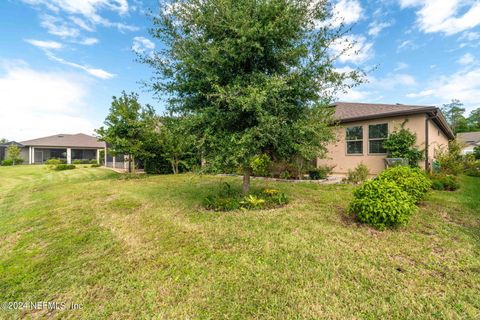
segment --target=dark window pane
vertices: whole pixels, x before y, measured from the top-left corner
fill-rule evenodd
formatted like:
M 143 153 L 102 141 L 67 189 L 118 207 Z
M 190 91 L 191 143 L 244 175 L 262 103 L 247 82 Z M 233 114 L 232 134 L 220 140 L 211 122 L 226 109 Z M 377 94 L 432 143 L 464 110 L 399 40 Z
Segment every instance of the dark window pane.
M 380 124 L 376 125 L 369 125 L 369 138 L 371 139 L 380 138 L 387 138 L 388 134 L 388 124 Z
M 386 150 L 383 146 L 383 144 L 384 140 L 370 140 L 369 145 L 369 153 L 373 154 L 377 153 L 381 153 L 380 154 L 386 153 Z
M 362 154 L 363 152 L 363 141 L 348 141 L 347 144 L 347 154 Z
M 362 126 L 358 126 L 354 127 L 346 128 L 346 140 L 362 140 L 363 138 L 363 130 Z

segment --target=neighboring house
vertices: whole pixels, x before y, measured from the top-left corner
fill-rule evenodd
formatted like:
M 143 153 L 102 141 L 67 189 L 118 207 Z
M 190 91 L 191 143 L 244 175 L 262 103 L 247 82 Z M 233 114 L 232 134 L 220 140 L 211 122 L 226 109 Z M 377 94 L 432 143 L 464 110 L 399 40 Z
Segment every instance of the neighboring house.
M 43 164 L 50 158 L 65 159 L 67 163 L 71 163 L 75 160 L 90 160 L 95 159 L 98 163 L 100 159 L 100 151 L 106 149 L 106 144 L 91 136 L 80 133 L 81 134 L 62 134 L 35 139 L 24 141 L 18 143 L 14 142 L 10 142 L 4 145 L 0 146 L 0 161 L 8 157 L 8 153 L 6 149 L 8 144 L 14 143 L 21 148 L 21 156 L 25 164 Z
M 435 157 L 435 149 L 440 148 L 448 148 L 448 141 L 456 138 L 438 107 L 430 106 L 421 106 L 397 104 L 375 104 L 338 102 L 333 105 L 334 110 L 334 118 L 339 122 L 336 131 L 336 141 L 328 146 L 328 152 L 325 159 L 317 159 L 317 166 L 325 165 L 334 166 L 333 173 L 344 174 L 361 163 L 367 165 L 371 174 L 377 174 L 385 168 L 386 151 L 382 144 L 389 134 L 407 120 L 405 127 L 416 134 L 418 147 L 425 150 L 425 160 L 418 164 L 423 168 L 429 169 Z
M 463 133 L 458 133 L 457 136 L 458 141 L 464 145 L 463 149 L 462 150 L 462 154 L 466 155 L 467 154 L 473 154 L 475 146 L 479 146 L 480 148 L 480 132 L 465 132 Z

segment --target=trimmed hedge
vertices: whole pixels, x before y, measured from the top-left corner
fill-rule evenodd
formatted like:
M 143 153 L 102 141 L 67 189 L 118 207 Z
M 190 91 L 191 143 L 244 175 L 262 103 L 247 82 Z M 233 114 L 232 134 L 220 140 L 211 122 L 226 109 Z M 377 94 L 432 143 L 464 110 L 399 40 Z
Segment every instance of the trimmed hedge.
M 350 203 L 349 212 L 355 214 L 359 221 L 369 224 L 378 229 L 383 230 L 388 227 L 395 227 L 406 224 L 411 216 L 416 211 L 416 207 L 413 198 L 393 181 L 384 179 L 373 179 L 365 182 L 354 191 L 354 200 Z

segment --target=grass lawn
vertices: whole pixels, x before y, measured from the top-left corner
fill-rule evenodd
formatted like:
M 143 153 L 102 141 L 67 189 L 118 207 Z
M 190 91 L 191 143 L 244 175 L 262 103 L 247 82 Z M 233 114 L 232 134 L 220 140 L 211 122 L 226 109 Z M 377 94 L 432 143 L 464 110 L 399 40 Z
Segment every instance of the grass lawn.
M 431 192 L 408 226 L 395 231 L 379 232 L 356 223 L 346 212 L 353 188 L 348 185 L 320 185 L 305 183 L 294 184 L 253 181 L 253 187 L 276 187 L 287 193 L 292 201 L 288 206 L 274 210 L 219 213 L 204 211 L 201 207 L 202 198 L 220 188 L 220 182 L 228 182 L 240 188 L 240 178 L 185 175 L 149 176 L 139 179 L 122 180 L 119 174 L 100 168 L 82 168 L 70 171 L 53 172 L 42 166 L 20 166 L 16 167 L 0 167 L 0 301 L 51 301 L 82 304 L 80 310 L 0 310 L 0 318 L 45 317 L 53 318 L 178 319 L 212 318 L 305 319 L 333 318 L 470 319 L 480 318 L 480 178 L 462 177 L 462 189 L 456 192 Z

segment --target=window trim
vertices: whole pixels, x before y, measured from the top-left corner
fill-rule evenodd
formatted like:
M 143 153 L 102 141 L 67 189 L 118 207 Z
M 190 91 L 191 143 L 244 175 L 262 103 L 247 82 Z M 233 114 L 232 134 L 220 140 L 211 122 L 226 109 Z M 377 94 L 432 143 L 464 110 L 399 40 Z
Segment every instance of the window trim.
M 345 155 L 348 156 L 363 156 L 364 154 L 364 125 L 355 125 L 351 126 L 345 127 Z M 350 128 L 354 128 L 356 127 L 360 127 L 362 131 L 362 137 L 361 139 L 353 140 L 348 140 L 347 137 L 347 130 Z M 362 145 L 362 152 L 360 153 L 348 153 L 348 142 L 359 142 L 357 141 L 361 141 Z
M 388 139 L 389 133 L 389 123 L 387 122 L 385 123 L 381 123 L 369 124 L 368 127 L 368 155 L 377 156 L 383 156 L 387 155 L 387 152 L 383 153 L 371 153 L 370 150 L 370 141 L 375 141 L 384 140 Z M 370 138 L 370 131 L 369 127 L 372 126 L 379 125 L 383 125 L 386 124 L 387 126 L 387 137 L 383 138 Z

